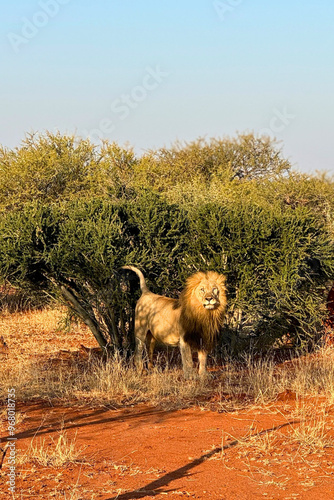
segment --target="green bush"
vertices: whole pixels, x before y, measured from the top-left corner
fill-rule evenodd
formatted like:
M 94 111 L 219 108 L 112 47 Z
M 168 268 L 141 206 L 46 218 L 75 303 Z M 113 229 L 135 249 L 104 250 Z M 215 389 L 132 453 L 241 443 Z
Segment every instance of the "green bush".
M 164 287 L 164 293 L 171 293 L 180 286 L 177 261 L 184 248 L 187 235 L 185 216 L 179 209 L 154 195 L 145 193 L 130 203 L 123 201 L 116 202 L 100 200 L 67 202 L 60 205 L 27 204 L 23 209 L 5 212 L 0 222 L 0 276 L 14 285 L 33 290 L 44 290 L 63 298 L 70 306 L 91 328 L 100 345 L 127 348 L 133 344 L 132 314 L 135 298 L 123 294 L 119 284 L 125 277 L 118 272 L 122 264 L 131 263 L 143 267 L 147 276 L 156 278 L 151 287 L 155 291 Z
M 334 281 L 334 195 L 334 182 L 327 177 L 309 177 L 294 173 L 270 140 L 249 135 L 231 139 L 203 141 L 148 153 L 138 160 L 130 150 L 106 142 L 99 149 L 85 141 L 66 136 L 47 134 L 28 138 L 21 148 L 12 151 L 2 150 L 0 154 L 0 280 L 34 293 L 46 293 L 65 301 L 71 310 L 86 322 L 103 348 L 131 350 L 133 346 L 133 309 L 139 294 L 137 276 L 119 271 L 123 264 L 134 264 L 143 270 L 152 291 L 177 297 L 186 277 L 197 270 L 214 269 L 227 275 L 229 306 L 225 343 L 251 341 L 259 345 L 269 345 L 286 337 L 299 342 L 314 338 L 320 330 L 325 312 L 327 286 Z
M 186 144 L 177 143 L 169 149 L 164 148 L 146 153 L 137 163 L 134 173 L 137 185 L 145 186 L 160 192 L 165 192 L 179 183 L 183 185 L 191 183 L 196 179 L 201 182 L 202 186 L 213 180 L 225 183 L 237 180 L 249 181 L 255 179 L 262 179 L 282 174 L 290 171 L 290 163 L 281 157 L 281 153 L 274 142 L 268 137 L 257 138 L 252 134 L 240 135 L 235 138 L 214 139 L 208 140 L 202 139 Z
M 100 149 L 92 144 L 88 140 L 78 139 L 74 136 L 64 136 L 47 132 L 43 135 L 28 135 L 21 147 L 11 150 L 0 147 L 0 209 L 12 209 L 37 200 L 49 203 L 59 202 L 86 197 L 90 199 L 94 196 L 99 198 L 114 197 L 127 188 L 133 167 L 136 161 L 132 151 L 121 148 L 115 144 L 104 143 Z
M 280 207 L 263 208 L 252 202 L 237 201 L 225 206 L 213 204 L 203 205 L 192 214 L 191 230 L 198 233 L 197 239 L 191 239 L 194 246 L 190 252 L 194 257 L 199 250 L 206 260 L 206 267 L 223 272 L 227 275 L 230 294 L 230 324 L 241 334 L 249 334 L 265 343 L 269 343 L 288 334 L 291 339 L 304 340 L 314 336 L 321 326 L 326 312 L 325 303 L 327 285 L 333 280 L 334 274 L 333 241 L 323 218 L 308 207 L 286 208 L 282 210 Z

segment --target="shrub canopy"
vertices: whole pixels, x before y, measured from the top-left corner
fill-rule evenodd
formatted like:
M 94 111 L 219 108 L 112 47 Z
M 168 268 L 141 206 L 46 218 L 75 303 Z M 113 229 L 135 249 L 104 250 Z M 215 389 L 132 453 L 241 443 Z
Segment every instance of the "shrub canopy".
M 241 338 L 267 345 L 287 337 L 302 340 L 314 338 L 321 329 L 326 310 L 326 291 L 334 279 L 334 239 L 333 234 L 334 182 L 326 176 L 307 176 L 295 173 L 272 141 L 250 135 L 229 139 L 196 142 L 147 153 L 138 159 L 131 150 L 107 143 L 98 148 L 88 142 L 64 135 L 29 136 L 20 149 L 0 151 L 0 279 L 32 292 L 43 291 L 61 299 L 88 324 L 101 346 L 130 350 L 133 346 L 133 308 L 138 295 L 138 279 L 119 270 L 123 264 L 137 265 L 143 270 L 152 291 L 176 297 L 189 274 L 198 270 L 215 270 L 227 275 L 229 308 L 223 341 L 228 344 Z

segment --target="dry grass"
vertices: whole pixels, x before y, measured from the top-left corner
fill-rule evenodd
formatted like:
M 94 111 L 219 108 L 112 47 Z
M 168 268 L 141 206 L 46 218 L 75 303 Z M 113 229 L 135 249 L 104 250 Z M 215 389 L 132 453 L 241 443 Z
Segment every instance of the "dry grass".
M 330 347 L 321 349 L 311 356 L 304 356 L 293 362 L 288 374 L 290 389 L 296 392 L 297 396 L 309 395 L 314 396 L 321 394 L 325 395 L 330 403 L 334 403 L 334 349 Z
M 256 455 L 260 455 L 269 454 L 273 452 L 277 447 L 278 438 L 276 433 L 272 432 L 261 431 L 255 427 L 251 426 L 245 435 L 237 439 L 230 435 L 229 438 L 235 440 L 238 444 L 238 452 L 244 456 L 248 455 L 249 451 Z
M 58 492 L 56 492 L 55 495 L 57 498 L 57 500 L 63 499 L 66 500 L 82 500 L 83 496 L 81 488 L 75 487 L 68 493 L 65 492 L 61 494 Z M 94 500 L 97 498 L 98 494 L 97 494 L 90 492 L 89 493 L 85 492 L 85 498 L 88 500 Z
M 72 404 L 78 401 L 93 402 L 97 404 L 108 404 L 116 406 L 141 402 L 147 402 L 175 407 L 188 406 L 197 396 L 208 393 L 208 389 L 204 383 L 195 380 L 184 381 L 181 369 L 170 369 L 161 367 L 167 363 L 158 363 L 155 369 L 149 374 L 139 376 L 131 361 L 127 361 L 116 355 L 106 362 L 98 357 L 88 355 L 86 351 L 77 351 L 81 344 L 89 348 L 97 347 L 96 341 L 84 325 L 75 325 L 69 334 L 59 331 L 59 325 L 64 315 L 64 310 L 43 310 L 25 313 L 5 314 L 0 315 L 0 329 L 8 346 L 8 351 L 0 364 L 0 392 L 6 395 L 8 387 L 15 387 L 17 399 L 28 400 L 36 398 L 61 399 Z
M 221 458 L 226 467 L 235 469 L 237 463 L 241 463 L 240 471 L 247 474 L 260 485 L 275 486 L 284 490 L 292 477 L 288 468 L 292 469 L 303 487 L 309 488 L 312 484 L 304 472 L 309 468 L 325 475 L 319 463 L 320 459 L 326 460 L 327 450 L 334 447 L 333 405 L 334 401 L 334 349 L 327 348 L 310 355 L 277 364 L 270 358 L 255 359 L 249 356 L 241 362 L 229 361 L 222 367 L 212 372 L 212 377 L 204 381 L 196 380 L 185 381 L 180 367 L 169 367 L 165 357 L 159 360 L 152 372 L 139 376 L 132 363 L 117 355 L 106 361 L 79 348 L 82 343 L 89 348 L 96 347 L 95 339 L 84 325 L 74 325 L 69 335 L 58 328 L 65 313 L 61 310 L 45 310 L 25 313 L 5 314 L 0 315 L 0 330 L 8 347 L 5 353 L 0 355 L 0 391 L 7 395 L 7 387 L 15 387 L 17 399 L 23 401 L 39 398 L 51 400 L 57 399 L 72 406 L 77 404 L 107 405 L 117 407 L 144 402 L 173 409 L 199 404 L 203 405 L 212 404 L 221 411 L 236 411 L 252 405 L 256 411 L 267 411 L 284 417 L 285 424 L 267 429 L 257 428 L 256 418 L 242 436 L 223 435 L 221 456 L 217 452 L 217 459 Z M 84 449 L 77 446 L 76 436 L 71 438 L 61 429 L 56 439 L 32 439 L 26 452 L 19 458 L 20 462 L 35 467 L 64 468 L 68 465 L 85 462 Z M 83 497 L 76 484 L 62 492 L 55 490 L 54 497 L 75 500 Z M 6 424 L 6 409 L 0 410 L 0 424 Z M 95 494 L 87 491 L 85 498 L 94 498 Z M 18 425 L 24 415 L 17 411 Z M 120 466 L 113 464 L 114 469 Z
M 58 308 L 54 309 L 48 308 L 41 310 L 33 310 L 25 312 L 10 313 L 5 311 L 1 311 L 0 316 L 0 331 L 4 338 L 8 346 L 8 355 L 12 358 L 28 359 L 32 356 L 47 355 L 58 352 L 60 348 L 65 349 L 70 349 L 77 348 L 82 343 L 89 347 L 96 347 L 97 343 L 86 326 L 82 324 L 73 324 L 70 332 L 66 333 L 64 331 L 66 312 L 63 308 Z
M 247 356 L 242 364 L 234 361 L 226 363 L 218 377 L 219 383 L 218 388 L 221 410 L 226 410 L 237 401 L 246 403 L 250 402 L 260 405 L 276 400 L 278 396 L 288 392 L 294 395 L 297 400 L 309 396 L 317 396 L 321 395 L 326 398 L 328 404 L 334 404 L 334 348 L 327 347 L 320 349 L 312 355 L 303 356 L 281 364 L 276 364 L 271 357 L 253 360 L 252 356 Z
M 277 394 L 283 392 L 286 388 L 287 382 L 284 370 L 279 371 L 273 360 L 269 358 L 263 358 L 259 360 L 255 360 L 250 356 L 246 356 L 243 362 L 229 361 L 224 367 L 219 377 L 220 383 L 219 390 L 222 406 L 225 404 L 225 396 L 227 395 L 237 399 L 251 400 L 256 403 L 262 404 L 276 398 Z
M 117 407 L 123 405 L 147 402 L 175 408 L 193 403 L 197 396 L 208 393 L 208 389 L 203 382 L 194 380 L 184 381 L 181 369 L 168 370 L 156 366 L 151 373 L 140 376 L 131 363 L 116 355 L 106 362 L 93 357 L 78 361 L 74 359 L 57 363 L 36 361 L 29 361 L 16 367 L 4 372 L 0 382 L 1 388 L 5 392 L 8 385 L 16 388 L 16 394 L 19 399 L 26 400 L 37 398 L 61 399 L 71 403 L 80 402 L 90 402 L 96 404 L 107 404 Z
M 297 402 L 296 406 L 292 414 L 295 418 L 299 419 L 298 424 L 291 427 L 291 430 L 289 434 L 290 442 L 295 443 L 298 447 L 298 451 L 303 455 L 311 453 L 321 453 L 327 448 L 332 448 L 334 445 L 334 438 L 330 435 L 333 428 L 331 424 L 332 420 L 329 416 L 330 412 L 330 408 L 326 403 L 314 402 L 311 404 L 304 400 L 302 400 Z
M 200 404 L 204 406 L 213 405 L 215 409 L 234 412 L 247 407 L 253 423 L 247 422 L 248 429 L 242 426 L 238 436 L 223 432 L 221 452 L 211 457 L 236 473 L 247 477 L 260 486 L 274 487 L 284 491 L 297 481 L 298 488 L 309 489 L 325 479 L 331 482 L 332 466 L 328 464 L 333 454 L 334 440 L 334 421 L 332 405 L 334 401 L 334 350 L 327 348 L 310 355 L 278 364 L 270 358 L 260 359 L 249 356 L 241 362 L 231 360 L 212 372 L 212 377 L 204 381 L 196 380 L 185 381 L 179 363 L 177 368 L 169 366 L 165 358 L 159 359 L 153 371 L 139 376 L 132 363 L 117 355 L 106 362 L 96 355 L 89 355 L 89 349 L 80 350 L 81 343 L 90 348 L 97 347 L 94 338 L 84 325 L 74 325 L 68 335 L 58 328 L 65 312 L 61 310 L 45 310 L 25 313 L 5 314 L 0 315 L 0 331 L 8 347 L 0 357 L 0 390 L 6 395 L 8 387 L 15 387 L 18 401 L 40 398 L 59 400 L 66 405 L 105 405 L 117 407 L 144 402 L 172 409 Z M 47 497 L 67 500 L 92 499 L 99 497 L 96 487 L 82 490 L 81 481 L 87 462 L 85 448 L 78 445 L 75 434 L 69 434 L 62 428 L 55 437 L 34 437 L 17 457 L 22 483 L 28 489 L 22 491 L 22 496 L 38 498 L 45 482 L 52 485 Z M 110 469 L 121 476 L 141 474 L 143 469 L 136 465 L 116 464 L 110 460 Z M 76 471 L 74 480 L 54 484 L 54 475 L 67 477 L 73 467 Z M 267 424 L 260 424 L 257 415 L 264 411 L 268 414 Z M 114 484 L 104 485 L 104 494 L 114 495 Z M 6 408 L 0 411 L 0 425 L 6 427 Z M 19 407 L 17 411 L 18 427 L 24 416 Z M 96 457 L 88 455 L 89 469 Z M 280 425 L 271 424 L 271 414 Z
M 38 465 L 46 467 L 54 467 L 56 468 L 63 467 L 69 464 L 79 463 L 84 461 L 83 453 L 85 447 L 78 448 L 76 444 L 76 434 L 74 438 L 70 439 L 64 429 L 60 429 L 57 440 L 52 437 L 47 440 L 44 438 L 33 439 L 30 444 L 26 452 L 22 455 L 18 461 L 19 465 L 32 462 Z
M 152 373 L 139 376 L 131 361 L 126 361 L 117 355 L 106 362 L 79 350 L 81 343 L 90 348 L 96 347 L 95 339 L 84 325 L 73 325 L 71 333 L 65 333 L 58 328 L 64 314 L 62 309 L 46 310 L 12 314 L 4 313 L 0 315 L 0 330 L 8 347 L 6 354 L 1 354 L 0 373 L 0 391 L 6 395 L 8 387 L 15 387 L 17 398 L 23 400 L 36 398 L 61 399 L 72 404 L 78 401 L 119 406 L 141 402 L 147 402 L 175 408 L 191 405 L 199 398 L 214 396 L 221 411 L 227 411 L 250 403 L 260 405 L 273 400 L 286 391 L 292 391 L 298 400 L 306 396 L 323 395 L 329 403 L 334 403 L 334 350 L 329 348 L 321 350 L 312 356 L 307 356 L 278 365 L 271 358 L 255 360 L 250 356 L 245 359 L 243 363 L 233 361 L 229 362 L 218 372 L 214 372 L 213 378 L 205 381 L 195 380 L 185 381 L 180 368 L 169 368 L 167 364 L 158 362 Z
M 297 401 L 291 412 L 285 415 L 286 423 L 271 429 L 259 429 L 252 424 L 243 436 L 236 437 L 224 432 L 222 438 L 222 450 L 220 458 L 223 464 L 227 469 L 240 470 L 259 485 L 273 486 L 284 490 L 290 482 L 297 480 L 300 485 L 307 489 L 314 486 L 317 482 L 332 478 L 332 467 L 331 462 L 332 450 L 326 455 L 329 449 L 334 449 L 333 424 L 333 417 L 330 407 L 326 404 L 320 404 L 313 400 L 302 400 Z M 231 468 L 231 449 L 238 461 L 233 458 Z
M 223 451 L 225 443 L 231 441 L 237 445 L 238 452 L 240 457 L 245 457 L 250 455 L 258 457 L 268 455 L 274 455 L 277 450 L 281 450 L 282 446 L 293 449 L 295 454 L 301 455 L 322 453 L 325 449 L 334 447 L 334 439 L 332 435 L 333 428 L 331 424 L 333 418 L 329 418 L 329 408 L 325 405 L 318 405 L 301 400 L 297 405 L 296 410 L 290 413 L 289 418 L 293 417 L 293 421 L 287 420 L 285 425 L 283 424 L 274 429 L 264 430 L 259 429 L 255 426 L 251 425 L 247 431 L 243 436 L 237 438 L 231 435 L 223 433 L 222 444 Z

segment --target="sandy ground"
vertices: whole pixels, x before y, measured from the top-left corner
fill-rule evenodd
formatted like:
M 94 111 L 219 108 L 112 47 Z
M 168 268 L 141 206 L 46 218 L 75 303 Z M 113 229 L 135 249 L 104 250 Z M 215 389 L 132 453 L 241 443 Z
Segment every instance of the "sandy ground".
M 188 498 L 221 500 L 226 499 L 332 499 L 334 494 L 334 452 L 331 447 L 319 453 L 302 454 L 297 445 L 288 441 L 286 431 L 299 420 L 292 417 L 294 401 L 288 401 L 288 394 L 286 399 L 266 408 L 254 408 L 233 413 L 220 413 L 198 407 L 184 410 L 167 411 L 142 405 L 116 410 L 102 408 L 78 408 L 50 406 L 42 402 L 18 406 L 24 418 L 17 433 L 17 455 L 23 457 L 32 440 L 37 444 L 43 440 L 53 447 L 65 430 L 68 438 L 73 440 L 77 449 L 82 451 L 76 462 L 62 467 L 43 467 L 33 462 L 28 462 L 18 466 L 17 490 L 18 498 L 51 498 L 114 499 L 125 500 L 147 498 L 166 498 L 171 499 Z M 1 498 L 12 498 L 4 490 Z
M 235 408 L 228 412 L 221 412 L 212 397 L 210 401 L 195 401 L 193 407 L 182 410 L 168 410 L 141 404 L 118 409 L 107 406 L 82 406 L 38 400 L 33 402 L 18 402 L 16 410 L 18 418 L 15 433 L 16 459 L 16 492 L 14 496 L 8 492 L 9 454 L 7 449 L 0 472 L 1 499 L 45 499 L 49 498 L 75 500 L 106 499 L 122 500 L 154 498 L 171 500 L 185 498 L 221 500 L 226 499 L 283 499 L 318 500 L 334 498 L 334 420 L 334 407 L 320 398 L 308 398 L 307 409 L 319 409 L 324 405 L 326 427 L 322 444 L 302 446 L 294 434 L 300 427 L 302 421 L 312 424 L 312 414 L 303 413 L 294 394 L 287 392 L 280 395 L 275 402 L 266 405 Z M 76 456 L 60 467 L 52 462 L 42 465 L 30 455 L 32 448 L 44 449 L 46 456 L 64 442 L 75 447 Z M 90 338 L 79 335 L 71 337 L 69 346 L 63 341 L 64 348 L 79 349 L 81 343 L 94 345 Z M 48 330 L 45 334 L 52 352 L 59 347 L 59 335 Z M 8 436 L 7 422 L 2 418 L 1 435 L 1 448 L 5 449 Z

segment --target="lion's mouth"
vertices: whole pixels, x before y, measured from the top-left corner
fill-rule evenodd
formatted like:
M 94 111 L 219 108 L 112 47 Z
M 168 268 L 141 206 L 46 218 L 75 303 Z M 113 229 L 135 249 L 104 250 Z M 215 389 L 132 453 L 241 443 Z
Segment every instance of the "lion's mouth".
M 203 304 L 205 309 L 209 310 L 213 310 L 217 308 L 219 304 L 217 302 L 211 303 L 212 302 L 208 302 Z

